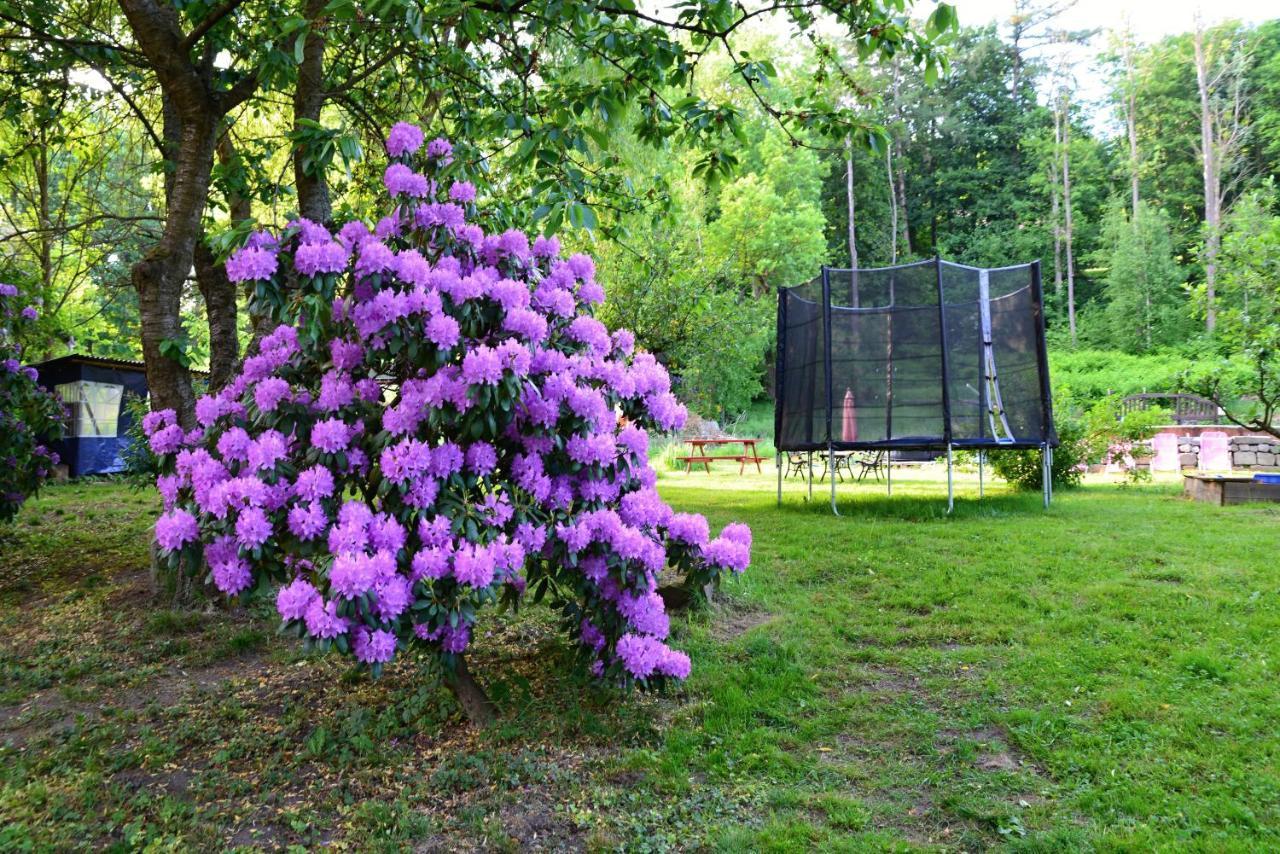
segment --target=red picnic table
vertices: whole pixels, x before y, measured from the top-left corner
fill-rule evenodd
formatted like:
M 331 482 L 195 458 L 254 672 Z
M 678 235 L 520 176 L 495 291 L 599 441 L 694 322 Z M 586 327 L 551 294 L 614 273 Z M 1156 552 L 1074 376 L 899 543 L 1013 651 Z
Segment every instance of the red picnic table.
M 740 476 L 745 472 L 745 465 L 749 462 L 756 464 L 758 472 L 762 472 L 760 464 L 764 458 L 759 456 L 756 447 L 758 440 L 749 438 L 718 437 L 720 438 L 698 438 L 686 440 L 691 447 L 691 454 L 677 458 L 686 463 L 686 473 L 690 473 L 693 464 L 702 463 L 707 472 L 710 473 L 709 462 L 716 460 L 732 460 L 740 462 Z M 739 455 L 719 456 L 708 456 L 707 447 L 713 448 L 718 446 L 739 444 L 743 446 L 744 453 Z

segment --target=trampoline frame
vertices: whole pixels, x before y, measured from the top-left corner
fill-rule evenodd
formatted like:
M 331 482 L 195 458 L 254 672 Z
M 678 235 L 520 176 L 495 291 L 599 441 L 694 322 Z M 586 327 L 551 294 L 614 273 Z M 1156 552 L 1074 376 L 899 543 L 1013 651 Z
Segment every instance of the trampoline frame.
M 939 437 L 892 437 L 893 315 L 898 310 L 891 279 L 887 305 L 867 308 L 855 305 L 850 309 L 864 314 L 889 313 L 885 439 L 866 441 L 836 441 L 833 428 L 834 401 L 831 278 L 832 269 L 854 276 L 853 292 L 857 301 L 856 275 L 922 267 L 921 262 L 864 270 L 821 267 L 823 393 L 825 441 L 781 442 L 786 369 L 787 289 L 779 289 L 777 317 L 775 444 L 778 473 L 777 499 L 780 507 L 782 498 L 781 458 L 784 451 L 805 451 L 809 452 L 808 501 L 812 498 L 812 453 L 826 452 L 828 472 L 834 472 L 836 452 L 873 450 L 878 451 L 917 450 L 945 452 L 947 459 L 948 515 L 954 510 L 954 450 L 977 450 L 979 465 L 979 500 L 985 493 L 985 451 L 992 449 L 1040 449 L 1043 505 L 1047 510 L 1052 500 L 1052 451 L 1059 443 L 1054 427 L 1046 342 L 1044 300 L 1040 261 L 998 268 L 981 268 L 945 262 L 948 266 L 979 272 L 979 333 L 983 351 L 983 374 L 979 400 L 985 417 L 994 419 L 992 397 L 1001 408 L 1000 419 L 1005 419 L 996 370 L 990 321 L 990 303 L 1023 292 L 1022 287 L 994 299 L 989 296 L 989 273 L 1028 268 L 1036 362 L 1039 384 L 1039 440 L 1002 440 L 994 435 L 990 438 L 955 438 L 950 388 L 952 380 L 947 337 L 947 309 L 950 304 L 946 300 L 942 259 L 935 255 L 933 262 L 937 292 L 941 397 L 943 432 Z M 831 511 L 838 516 L 834 474 L 830 486 Z M 892 495 L 892 464 L 890 460 L 887 479 L 888 495 Z M 811 305 L 814 301 L 796 297 Z

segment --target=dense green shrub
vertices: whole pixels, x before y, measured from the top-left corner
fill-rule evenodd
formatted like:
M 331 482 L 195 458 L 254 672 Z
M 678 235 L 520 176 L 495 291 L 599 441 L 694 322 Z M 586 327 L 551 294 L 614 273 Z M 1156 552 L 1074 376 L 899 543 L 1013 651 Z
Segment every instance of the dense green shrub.
M 1079 350 L 1052 350 L 1050 356 L 1051 372 L 1055 396 L 1080 402 L 1086 410 L 1094 402 L 1110 394 L 1126 395 L 1145 392 L 1174 392 L 1180 388 L 1180 375 L 1190 367 L 1191 361 L 1186 355 L 1172 351 L 1158 352 L 1140 356 L 1112 350 L 1083 349 Z
M 1086 434 L 1082 425 L 1074 419 L 1058 418 L 1056 424 L 1061 445 L 1053 451 L 1051 479 L 1054 488 L 1072 487 L 1079 484 L 1087 467 L 1087 451 Z M 1041 452 L 1037 450 L 998 450 L 990 452 L 989 457 L 996 474 L 1018 489 L 1030 490 L 1042 488 Z
M 145 417 L 150 411 L 149 402 L 144 397 L 126 392 L 122 405 L 132 421 L 126 432 L 127 443 L 122 453 L 126 473 L 150 485 L 161 472 L 160 460 L 151 450 L 142 425 Z
M 706 263 L 695 235 L 652 227 L 641 242 L 651 254 L 637 255 L 608 244 L 600 246 L 600 268 L 607 271 L 607 301 L 600 309 L 600 318 L 607 326 L 633 329 L 638 341 L 673 374 L 673 390 L 682 401 L 700 416 L 722 421 L 742 413 L 761 391 L 767 353 L 772 340 L 776 302 L 770 298 L 755 298 L 721 285 L 727 270 Z
M 21 298 L 15 285 L 0 284 L 0 522 L 11 521 L 27 498 L 36 492 L 58 462 L 58 456 L 43 443 L 62 438 L 65 430 L 65 411 L 58 398 L 39 385 L 35 369 L 21 366 L 22 347 L 16 339 L 21 332 L 39 317 L 38 309 Z

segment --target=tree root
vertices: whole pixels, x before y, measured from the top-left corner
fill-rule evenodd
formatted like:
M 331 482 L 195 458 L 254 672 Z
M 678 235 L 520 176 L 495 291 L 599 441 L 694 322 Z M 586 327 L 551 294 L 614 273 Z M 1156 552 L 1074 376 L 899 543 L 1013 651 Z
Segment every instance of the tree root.
M 478 728 L 485 728 L 497 719 L 497 709 L 480 684 L 469 672 L 464 656 L 458 655 L 455 659 L 454 668 L 444 668 L 444 682 L 463 710 L 471 724 Z
M 700 592 L 684 583 L 661 586 L 656 591 L 663 600 L 665 608 L 668 612 L 672 612 L 703 607 L 712 603 L 715 591 L 714 585 L 707 583 Z

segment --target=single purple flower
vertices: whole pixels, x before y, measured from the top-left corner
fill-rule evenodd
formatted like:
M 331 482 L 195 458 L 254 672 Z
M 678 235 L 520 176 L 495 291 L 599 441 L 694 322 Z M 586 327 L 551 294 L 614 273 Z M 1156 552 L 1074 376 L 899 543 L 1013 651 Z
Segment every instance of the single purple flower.
M 157 543 L 163 548 L 171 551 L 179 549 L 187 543 L 195 541 L 199 534 L 198 524 L 194 516 L 186 510 L 178 509 L 173 509 L 159 517 L 155 525 L 156 539 Z
M 387 151 L 393 158 L 415 153 L 422 145 L 424 141 L 424 134 L 420 128 L 407 122 L 398 122 L 392 128 L 387 137 Z
M 265 281 L 274 276 L 278 268 L 278 260 L 275 252 L 269 249 L 246 246 L 236 251 L 226 262 L 226 272 L 229 280 L 236 283 L 247 281 Z

